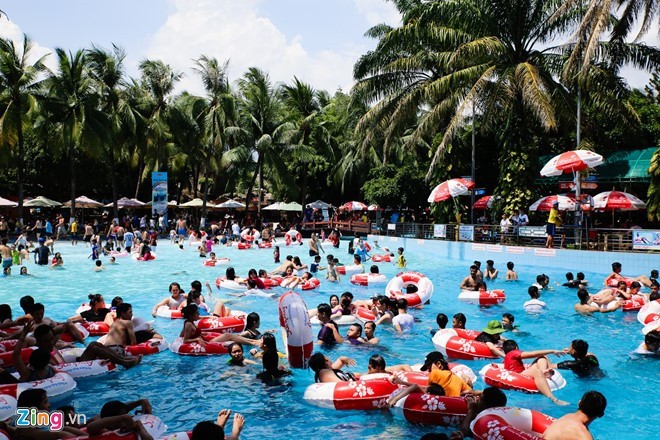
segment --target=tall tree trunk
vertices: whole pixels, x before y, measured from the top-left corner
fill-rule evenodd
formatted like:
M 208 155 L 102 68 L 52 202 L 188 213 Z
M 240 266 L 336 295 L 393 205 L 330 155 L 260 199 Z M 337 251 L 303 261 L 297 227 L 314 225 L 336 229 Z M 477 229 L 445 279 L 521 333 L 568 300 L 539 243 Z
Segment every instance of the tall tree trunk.
M 303 162 L 303 166 L 302 171 L 303 176 L 301 191 L 302 194 L 301 199 L 301 203 L 303 211 L 303 213 L 305 209 L 306 197 L 307 188 L 308 176 L 308 164 Z
M 111 184 L 112 188 L 113 206 L 113 218 L 119 218 L 117 201 L 118 195 L 118 191 L 115 171 L 115 166 L 114 147 L 110 145 L 109 149 L 110 169 Z
M 193 165 L 193 185 L 192 183 L 193 194 L 194 198 L 198 198 L 198 189 L 199 181 L 200 167 L 194 167 Z
M 249 204 L 249 198 L 262 165 L 262 155 L 258 153 L 258 157 L 257 166 L 255 171 L 253 175 L 249 186 L 246 192 L 245 198 L 246 204 L 246 211 L 248 210 Z
M 142 158 L 139 162 L 138 169 L 138 174 L 136 186 L 134 196 L 134 198 L 138 199 L 139 192 L 141 181 L 141 177 L 144 171 L 145 166 L 143 161 Z
M 263 180 L 263 174 L 262 170 L 263 166 L 263 163 L 261 163 L 258 168 L 259 172 L 259 184 L 258 205 L 258 212 L 259 216 L 261 214 L 262 202 Z M 249 206 L 249 204 L 247 200 L 246 201 L 246 211 Z
M 204 227 L 206 218 L 208 190 L 207 167 L 205 163 L 202 165 L 203 169 L 202 177 L 204 180 L 203 187 L 202 192 L 203 190 L 202 199 L 202 208 L 201 213 L 200 228 Z
M 18 197 L 18 218 L 21 225 L 23 224 L 23 209 L 24 187 L 24 170 L 25 166 L 24 157 L 24 140 L 23 135 L 22 128 L 19 123 L 18 130 L 18 164 L 17 175 Z
M 75 161 L 75 148 L 72 144 L 69 149 L 70 168 L 71 190 L 71 196 L 70 219 L 75 218 L 75 210 L 76 188 L 76 184 Z

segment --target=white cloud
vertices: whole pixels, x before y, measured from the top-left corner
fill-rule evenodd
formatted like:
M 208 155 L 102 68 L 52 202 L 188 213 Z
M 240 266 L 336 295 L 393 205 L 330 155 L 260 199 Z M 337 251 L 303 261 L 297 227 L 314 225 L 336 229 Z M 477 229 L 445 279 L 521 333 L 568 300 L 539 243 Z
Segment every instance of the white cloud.
M 23 46 L 24 33 L 19 26 L 4 16 L 0 20 L 0 37 L 13 41 L 14 45 L 17 50 L 21 51 Z M 54 72 L 57 68 L 57 61 L 53 49 L 40 45 L 38 42 L 32 41 L 32 47 L 30 53 L 29 62 L 34 62 L 43 56 L 48 55 L 44 60 L 44 64 Z
M 395 25 L 399 24 L 401 20 L 401 16 L 392 3 L 382 0 L 354 0 L 355 5 L 359 13 L 361 13 L 365 18 L 369 26 L 373 26 L 377 24 L 384 23 L 391 25 Z
M 352 83 L 352 67 L 359 54 L 349 48 L 311 54 L 305 49 L 303 38 L 300 34 L 289 39 L 268 18 L 258 15 L 259 0 L 244 0 L 240 2 L 229 0 L 173 0 L 174 10 L 163 25 L 153 36 L 145 56 L 152 59 L 161 59 L 186 75 L 179 84 L 178 90 L 187 90 L 193 93 L 202 93 L 201 83 L 192 70 L 193 60 L 202 54 L 222 60 L 230 59 L 229 73 L 232 80 L 242 75 L 249 67 L 256 66 L 268 72 L 274 82 L 290 82 L 294 75 L 318 88 L 333 92 L 339 87 L 348 90 Z

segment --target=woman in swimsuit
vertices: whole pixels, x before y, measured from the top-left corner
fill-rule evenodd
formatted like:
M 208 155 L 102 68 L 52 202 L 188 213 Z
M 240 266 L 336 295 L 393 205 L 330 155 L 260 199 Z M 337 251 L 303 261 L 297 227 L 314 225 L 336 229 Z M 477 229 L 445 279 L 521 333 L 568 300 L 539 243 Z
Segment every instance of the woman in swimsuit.
M 179 283 L 174 282 L 169 285 L 169 291 L 171 295 L 155 305 L 152 311 L 152 316 L 156 318 L 157 309 L 162 306 L 168 306 L 172 310 L 178 310 L 185 301 L 187 295 L 183 294 Z
M 344 356 L 339 357 L 334 363 L 330 361 L 330 359 L 321 353 L 315 353 L 310 357 L 308 364 L 310 368 L 315 372 L 315 382 L 329 382 L 352 381 L 357 380 L 355 376 L 351 373 L 342 371 L 340 368 L 344 366 L 355 366 L 356 364 L 355 360 Z
M 183 308 L 183 314 L 185 319 L 184 326 L 179 336 L 183 339 L 183 343 L 198 343 L 204 347 L 207 343 L 236 342 L 245 345 L 260 345 L 260 341 L 256 340 L 251 340 L 241 336 L 232 334 L 222 334 L 214 338 L 207 342 L 203 339 L 201 330 L 195 325 L 195 321 L 199 320 L 200 318 L 199 310 L 196 304 L 191 304 Z

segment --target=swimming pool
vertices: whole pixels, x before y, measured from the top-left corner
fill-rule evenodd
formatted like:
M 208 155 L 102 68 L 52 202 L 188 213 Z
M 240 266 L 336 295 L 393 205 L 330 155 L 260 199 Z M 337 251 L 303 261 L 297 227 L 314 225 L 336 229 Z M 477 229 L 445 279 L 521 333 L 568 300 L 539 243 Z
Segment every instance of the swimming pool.
M 435 290 L 430 306 L 412 313 L 421 320 L 411 335 L 397 336 L 383 326 L 376 331 L 382 345 L 373 347 L 343 345 L 325 351 L 331 359 L 343 355 L 355 358 L 359 364 L 350 371 L 364 372 L 370 355 L 381 353 L 389 364 L 423 362 L 425 354 L 433 350 L 429 330 L 435 326 L 435 315 L 441 311 L 449 316 L 462 311 L 467 317 L 467 329 L 482 329 L 490 319 L 500 319 L 504 312 L 514 313 L 517 325 L 529 335 L 515 337 L 523 350 L 567 347 L 572 339 L 584 338 L 598 357 L 605 374 L 603 379 L 579 379 L 569 372 L 564 372 L 568 385 L 556 393 L 557 397 L 572 402 L 570 407 L 558 407 L 542 396 L 506 392 L 510 405 L 535 409 L 556 417 L 575 410 L 579 399 L 586 390 L 600 390 L 608 399 L 607 415 L 590 426 L 594 435 L 600 438 L 652 438 L 657 429 L 653 410 L 660 384 L 657 359 L 645 359 L 630 354 L 643 338 L 635 314 L 619 312 L 589 317 L 574 314 L 575 290 L 555 285 L 564 281 L 564 271 L 523 265 L 524 260 L 502 255 L 494 255 L 496 265 L 504 274 L 506 259 L 514 260 L 521 281 L 507 284 L 503 279 L 488 283 L 490 289 L 499 288 L 506 290 L 507 299 L 504 305 L 486 309 L 456 301 L 459 281 L 468 273 L 468 263 L 423 253 L 406 251 L 410 269 L 425 273 L 433 280 Z M 141 366 L 103 377 L 78 380 L 78 387 L 72 396 L 56 404 L 69 403 L 86 415 L 97 414 L 103 402 L 113 399 L 132 400 L 141 397 L 149 398 L 156 414 L 166 422 L 169 432 L 190 429 L 201 419 L 214 419 L 219 409 L 230 408 L 246 417 L 245 439 L 338 435 L 348 438 L 417 438 L 435 428 L 414 426 L 383 411 L 362 412 L 326 410 L 306 404 L 302 399 L 305 388 L 313 382 L 313 373 L 298 370 L 280 386 L 267 387 L 253 377 L 260 368 L 247 372 L 226 366 L 226 357 L 182 357 L 167 351 L 158 355 L 145 357 Z M 32 277 L 13 276 L 0 280 L 1 302 L 10 303 L 16 316 L 19 312 L 18 299 L 28 293 L 46 305 L 46 315 L 56 319 L 69 318 L 90 293 L 102 293 L 108 303 L 117 294 L 133 305 L 134 315 L 149 318 L 152 306 L 166 296 L 169 283 L 178 281 L 186 291 L 193 280 L 209 281 L 218 295 L 213 282 L 227 267 L 205 267 L 194 249 L 186 244 L 183 251 L 163 240 L 157 250 L 158 260 L 144 264 L 125 258 L 101 273 L 93 272 L 88 248 L 58 242 L 55 249 L 63 254 L 65 265 L 62 270 L 52 270 L 28 263 Z M 233 248 L 215 247 L 218 257 L 229 257 L 238 274 L 245 275 L 250 267 L 273 269 L 272 249 L 239 251 Z M 235 300 L 230 307 L 248 312 L 255 311 L 261 315 L 261 330 L 277 329 L 278 349 L 283 350 L 277 315 L 277 299 L 257 298 Z M 310 308 L 328 300 L 329 295 L 351 290 L 358 299 L 364 299 L 385 289 L 352 286 L 345 276 L 339 285 L 322 282 L 320 289 L 302 294 Z M 528 299 L 527 288 L 542 271 L 550 276 L 554 291 L 543 293 L 542 299 L 548 303 L 550 309 L 543 315 L 525 315 L 521 305 Z M 158 318 L 154 326 L 170 341 L 179 335 L 183 321 Z M 591 290 L 597 289 L 609 268 L 574 267 L 575 271 L 582 270 L 591 282 Z M 282 247 L 280 255 L 297 254 L 308 264 L 307 247 Z M 350 263 L 345 244 L 338 250 L 331 250 L 342 262 Z M 380 264 L 381 271 L 390 277 L 399 271 L 391 264 Z M 466 361 L 476 374 L 486 361 Z M 483 381 L 479 380 L 475 387 L 483 388 Z

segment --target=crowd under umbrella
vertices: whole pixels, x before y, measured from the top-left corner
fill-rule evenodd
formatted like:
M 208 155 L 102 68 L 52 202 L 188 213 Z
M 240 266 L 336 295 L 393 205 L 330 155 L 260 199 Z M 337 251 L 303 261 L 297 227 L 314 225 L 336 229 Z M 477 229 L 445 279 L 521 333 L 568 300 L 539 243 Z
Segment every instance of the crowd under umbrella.
M 559 210 L 572 211 L 576 211 L 577 203 L 575 199 L 564 194 L 559 194 L 557 195 L 551 195 L 540 198 L 529 207 L 529 211 L 550 211 L 552 208 L 555 202 L 559 202 L 558 208 Z

